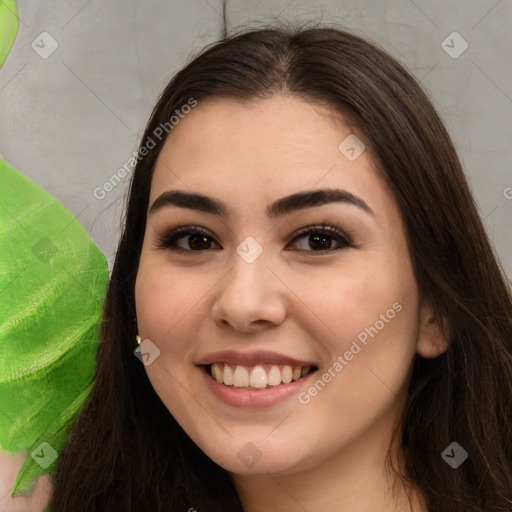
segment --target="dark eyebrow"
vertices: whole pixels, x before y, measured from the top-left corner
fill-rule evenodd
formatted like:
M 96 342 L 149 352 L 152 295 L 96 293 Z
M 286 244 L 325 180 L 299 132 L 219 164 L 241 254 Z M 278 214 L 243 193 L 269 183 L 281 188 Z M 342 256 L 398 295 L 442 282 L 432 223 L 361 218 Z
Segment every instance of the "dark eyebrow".
M 333 203 L 342 203 L 355 206 L 371 215 L 375 214 L 364 200 L 347 191 L 339 189 L 320 189 L 295 193 L 277 200 L 267 207 L 267 214 L 269 218 L 274 219 L 302 209 Z M 167 206 L 174 206 L 201 211 L 223 217 L 228 217 L 232 213 L 226 204 L 215 198 L 199 193 L 193 193 L 177 190 L 163 192 L 152 204 L 149 213 L 154 213 Z

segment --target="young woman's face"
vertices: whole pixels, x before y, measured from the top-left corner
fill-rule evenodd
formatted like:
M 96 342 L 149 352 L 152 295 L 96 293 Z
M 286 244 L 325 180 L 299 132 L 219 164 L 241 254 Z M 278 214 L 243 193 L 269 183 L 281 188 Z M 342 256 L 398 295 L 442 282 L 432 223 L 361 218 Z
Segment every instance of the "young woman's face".
M 393 428 L 401 413 L 415 352 L 433 358 L 434 344 L 429 310 L 421 305 L 398 209 L 390 193 L 375 170 L 367 150 L 329 115 L 329 110 L 290 96 L 278 96 L 245 104 L 226 99 L 207 100 L 200 103 L 174 127 L 159 156 L 152 181 L 146 230 L 136 284 L 137 321 L 145 355 L 147 375 L 161 400 L 191 438 L 211 459 L 231 472 L 242 474 L 285 474 L 328 465 L 342 459 L 367 464 L 386 454 Z M 173 231 L 186 226 L 178 235 Z

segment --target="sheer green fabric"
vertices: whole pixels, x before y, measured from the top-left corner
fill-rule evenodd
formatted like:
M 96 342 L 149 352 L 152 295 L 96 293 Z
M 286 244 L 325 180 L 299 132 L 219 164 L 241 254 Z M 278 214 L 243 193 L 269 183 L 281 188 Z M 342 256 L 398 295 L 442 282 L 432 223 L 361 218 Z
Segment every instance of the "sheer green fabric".
M 0 159 L 0 441 L 3 450 L 13 452 L 26 451 L 27 457 L 17 477 L 12 494 L 26 494 L 38 476 L 52 473 L 69 435 L 70 428 L 92 387 L 99 341 L 99 328 L 108 275 L 106 260 L 77 219 L 57 200 Z
M 19 26 L 16 1 L 14 0 L 0 0 L 0 67 L 3 65 L 7 57 L 14 42 Z

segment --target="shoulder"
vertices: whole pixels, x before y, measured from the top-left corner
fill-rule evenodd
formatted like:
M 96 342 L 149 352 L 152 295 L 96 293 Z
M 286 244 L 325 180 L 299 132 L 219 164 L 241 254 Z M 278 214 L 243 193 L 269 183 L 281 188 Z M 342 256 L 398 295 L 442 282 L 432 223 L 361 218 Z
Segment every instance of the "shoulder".
M 44 512 L 50 500 L 52 491 L 52 486 L 49 475 L 43 475 L 37 479 L 32 489 L 28 494 L 11 496 L 11 491 L 20 469 L 25 459 L 26 455 L 24 452 L 14 453 L 7 452 L 0 449 L 0 510 L 3 512 Z

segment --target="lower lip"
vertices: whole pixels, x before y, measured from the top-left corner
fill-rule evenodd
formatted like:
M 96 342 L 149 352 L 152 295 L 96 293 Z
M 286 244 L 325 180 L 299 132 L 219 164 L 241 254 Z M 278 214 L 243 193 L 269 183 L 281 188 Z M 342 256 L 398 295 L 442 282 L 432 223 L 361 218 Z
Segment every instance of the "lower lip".
M 266 408 L 283 402 L 298 393 L 300 389 L 316 372 L 311 373 L 304 377 L 288 384 L 282 384 L 260 390 L 249 390 L 230 387 L 220 384 L 214 379 L 210 375 L 206 367 L 201 367 L 200 369 L 206 381 L 206 384 L 215 396 L 225 403 L 231 406 L 243 408 Z

